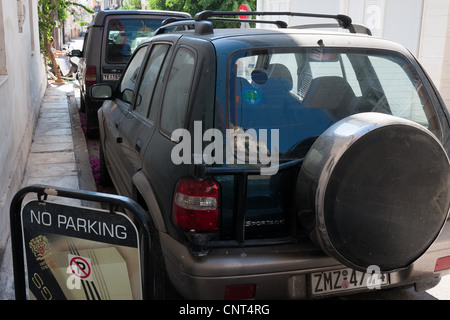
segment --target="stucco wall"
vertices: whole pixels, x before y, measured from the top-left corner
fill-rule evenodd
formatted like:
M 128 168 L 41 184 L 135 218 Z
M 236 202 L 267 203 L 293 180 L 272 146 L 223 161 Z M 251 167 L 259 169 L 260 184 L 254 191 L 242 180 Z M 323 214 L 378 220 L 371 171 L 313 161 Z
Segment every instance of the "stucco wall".
M 419 53 L 419 60 L 427 71 L 440 92 L 447 106 L 450 107 L 450 0 L 424 0 L 422 29 Z
M 39 51 L 39 45 L 37 9 L 37 0 L 0 0 L 0 33 L 3 32 L 3 40 L 0 36 L 0 54 L 3 48 L 4 61 L 6 61 L 6 73 L 0 75 L 0 219 L 0 259 L 9 234 L 9 208 L 12 197 L 20 188 L 39 109 L 46 87 L 46 76 L 42 57 Z

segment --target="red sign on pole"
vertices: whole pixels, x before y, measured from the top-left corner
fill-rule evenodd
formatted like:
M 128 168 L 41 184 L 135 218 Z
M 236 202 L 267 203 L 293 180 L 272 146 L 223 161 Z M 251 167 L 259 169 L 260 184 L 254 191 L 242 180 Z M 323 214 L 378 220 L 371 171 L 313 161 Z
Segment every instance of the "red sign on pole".
M 240 5 L 238 10 L 241 12 L 246 12 L 251 11 L 251 7 L 250 9 L 249 5 L 245 4 L 242 4 Z M 248 16 L 246 15 L 239 15 L 239 18 L 242 19 L 247 19 Z

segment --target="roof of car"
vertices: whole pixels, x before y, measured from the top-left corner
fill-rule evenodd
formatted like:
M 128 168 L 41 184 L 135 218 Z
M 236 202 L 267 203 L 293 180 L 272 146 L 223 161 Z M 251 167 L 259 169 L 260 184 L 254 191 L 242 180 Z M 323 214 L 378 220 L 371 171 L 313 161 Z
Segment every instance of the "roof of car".
M 349 16 L 339 14 L 335 15 L 297 12 L 277 12 L 255 11 L 245 12 L 246 15 L 255 17 L 260 16 L 271 16 L 277 19 L 282 16 L 313 17 L 326 23 L 322 23 L 290 26 L 284 21 L 271 19 L 260 19 L 244 20 L 236 18 L 243 12 L 223 11 L 213 11 L 208 10 L 197 13 L 193 18 L 170 18 L 164 21 L 159 29 L 155 31 L 156 36 L 169 32 L 175 28 L 185 30 L 173 32 L 186 37 L 196 37 L 219 43 L 223 39 L 234 39 L 247 42 L 249 47 L 276 46 L 289 46 L 289 40 L 293 45 L 310 46 L 315 46 L 319 45 L 349 47 L 374 48 L 399 51 L 408 56 L 409 52 L 405 48 L 397 43 L 378 38 L 372 36 L 371 30 L 362 25 L 354 24 Z M 257 28 L 233 28 L 217 29 L 212 25 L 214 21 L 227 22 L 247 22 L 256 23 Z M 270 24 L 279 27 L 266 28 Z M 270 36 L 270 40 L 261 38 Z
M 262 47 L 266 46 L 271 47 L 310 46 L 323 45 L 329 47 L 369 48 L 385 50 L 393 50 L 408 55 L 408 51 L 400 44 L 384 39 L 362 34 L 355 34 L 340 30 L 306 29 L 282 28 L 236 28 L 214 29 L 212 33 L 207 33 L 203 34 L 195 32 L 194 30 L 178 31 L 171 34 L 179 34 L 184 37 L 201 38 L 205 40 L 214 42 L 216 46 L 223 44 L 225 45 L 233 40 L 241 42 L 241 47 Z M 242 44 L 247 42 L 247 46 Z
M 97 12 L 92 21 L 90 26 L 102 26 L 105 18 L 112 15 L 150 15 L 166 17 L 170 17 L 187 18 L 192 17 L 188 13 L 175 11 L 168 11 L 146 10 L 104 10 Z

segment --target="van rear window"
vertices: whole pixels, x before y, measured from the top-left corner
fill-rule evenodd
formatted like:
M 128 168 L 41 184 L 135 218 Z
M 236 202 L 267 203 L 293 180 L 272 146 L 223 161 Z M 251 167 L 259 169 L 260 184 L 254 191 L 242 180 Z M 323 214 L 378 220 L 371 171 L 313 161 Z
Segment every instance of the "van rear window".
M 161 19 L 144 19 L 110 19 L 107 32 L 106 59 L 107 63 L 127 63 L 137 46 L 147 38 L 152 36 L 157 28 L 159 28 L 163 20 Z

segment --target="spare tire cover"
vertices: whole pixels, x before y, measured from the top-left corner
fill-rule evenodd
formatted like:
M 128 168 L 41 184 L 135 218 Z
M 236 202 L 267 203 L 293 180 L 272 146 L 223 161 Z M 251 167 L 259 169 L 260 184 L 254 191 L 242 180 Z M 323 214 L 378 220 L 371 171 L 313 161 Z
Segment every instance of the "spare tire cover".
M 409 266 L 427 250 L 438 236 L 444 225 L 449 212 L 450 194 L 450 165 L 448 157 L 442 145 L 432 133 L 415 122 L 380 113 L 362 113 L 345 118 L 331 127 L 319 137 L 308 152 L 299 174 L 296 192 L 297 208 L 300 216 L 313 217 L 311 231 L 312 236 L 325 252 L 344 264 L 361 271 L 366 271 L 369 266 L 378 266 L 384 273 Z

